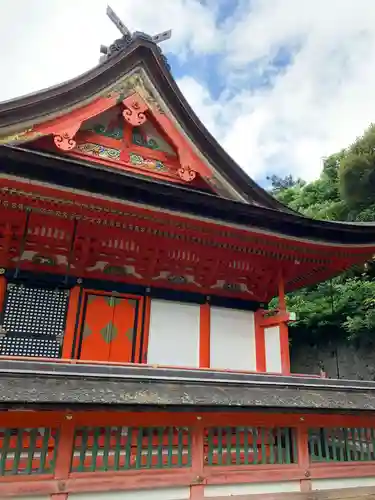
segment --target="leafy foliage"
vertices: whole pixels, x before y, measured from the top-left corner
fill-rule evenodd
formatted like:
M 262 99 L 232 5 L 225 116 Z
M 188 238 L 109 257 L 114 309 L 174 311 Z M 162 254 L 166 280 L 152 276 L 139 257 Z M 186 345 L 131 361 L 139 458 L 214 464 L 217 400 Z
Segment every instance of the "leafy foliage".
M 288 176 L 284 179 L 274 176 L 270 177 L 272 194 L 282 202 L 297 211 L 311 218 L 326 220 L 357 222 L 375 222 L 375 125 L 371 125 L 368 130 L 349 147 L 325 159 L 322 173 L 318 179 L 310 183 Z M 345 338 L 348 342 L 363 341 L 375 343 L 375 262 L 369 262 L 363 266 L 359 266 L 329 281 L 288 295 L 287 300 L 289 310 L 297 312 L 297 319 L 291 330 L 293 341 L 299 341 L 315 343 L 336 338 Z

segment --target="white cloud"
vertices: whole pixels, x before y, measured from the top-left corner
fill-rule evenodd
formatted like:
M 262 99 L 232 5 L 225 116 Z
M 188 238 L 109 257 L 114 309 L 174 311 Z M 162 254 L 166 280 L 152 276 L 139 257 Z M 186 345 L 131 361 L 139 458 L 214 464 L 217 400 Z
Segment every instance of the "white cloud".
M 241 14 L 227 40 L 225 66 L 228 72 L 233 72 L 228 81 L 230 85 L 234 72 L 244 82 L 252 77 L 248 69 L 249 63 L 258 61 L 261 71 L 265 70 L 279 48 L 298 45 L 299 49 L 289 67 L 275 78 L 271 87 L 267 90 L 242 91 L 240 96 L 222 102 L 222 114 L 231 118 L 222 141 L 229 151 L 251 175 L 259 177 L 263 172 L 278 168 L 311 179 L 318 176 L 322 166 L 322 158 L 346 146 L 360 134 L 375 117 L 375 71 L 372 63 L 375 59 L 375 1 L 367 0 L 252 0 L 241 4 Z
M 0 4 L 0 32 L 1 62 L 0 100 L 5 100 L 63 82 L 84 72 L 97 64 L 100 56 L 99 49 L 101 44 L 109 44 L 121 35 L 105 15 L 107 0 L 27 0 L 14 0 L 10 2 L 3 0 Z M 183 57 L 188 49 L 197 55 L 219 50 L 218 39 L 214 12 L 197 0 L 158 0 L 156 5 L 150 0 L 113 0 L 109 3 L 131 31 L 143 31 L 151 35 L 172 28 L 173 36 L 171 40 L 164 43 L 164 50 L 170 50 Z
M 131 30 L 141 30 L 152 34 L 172 27 L 174 37 L 163 46 L 185 60 L 193 53 L 204 57 L 221 52 L 222 64 L 217 76 L 226 87 L 219 99 L 213 99 L 203 81 L 197 81 L 190 75 L 180 78 L 178 82 L 191 105 L 212 133 L 250 175 L 261 178 L 264 172 L 291 173 L 311 179 L 318 175 L 322 165 L 321 159 L 347 145 L 375 118 L 375 4 L 374 0 L 241 0 L 235 14 L 223 24 L 217 25 L 218 3 L 213 0 L 158 0 L 156 10 L 149 0 L 112 0 L 111 5 Z M 108 44 L 119 35 L 105 16 L 106 0 L 56 0 L 49 2 L 42 0 L 14 0 L 0 3 L 0 32 L 2 75 L 0 83 L 0 99 L 6 99 L 64 81 L 81 73 L 98 63 L 100 43 Z M 249 84 L 265 71 L 280 47 L 298 47 L 291 64 L 280 74 L 274 72 L 270 87 L 259 89 Z M 231 2 L 223 1 L 221 5 L 230 6 Z

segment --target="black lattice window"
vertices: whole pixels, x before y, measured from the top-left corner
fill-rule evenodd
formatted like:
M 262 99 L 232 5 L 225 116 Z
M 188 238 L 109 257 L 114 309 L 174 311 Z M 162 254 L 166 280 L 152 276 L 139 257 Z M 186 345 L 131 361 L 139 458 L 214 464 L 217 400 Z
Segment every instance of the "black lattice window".
M 0 340 L 0 354 L 11 356 L 59 357 L 62 337 L 64 332 L 69 293 L 65 290 L 45 289 L 12 284 L 8 284 L 6 301 L 3 315 L 2 330 L 2 336 Z

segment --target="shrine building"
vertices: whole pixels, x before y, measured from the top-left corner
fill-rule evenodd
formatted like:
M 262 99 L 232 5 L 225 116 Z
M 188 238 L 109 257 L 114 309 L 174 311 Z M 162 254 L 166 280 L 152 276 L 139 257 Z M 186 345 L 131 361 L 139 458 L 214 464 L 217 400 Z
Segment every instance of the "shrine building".
M 375 252 L 375 225 L 310 220 L 283 205 L 248 177 L 205 128 L 179 90 L 159 45 L 169 32 L 153 37 L 137 32 L 132 34 L 118 21 L 123 37 L 104 50 L 101 63 L 86 73 L 65 83 L 0 105 L 0 497 L 27 500 L 219 500 L 363 498 L 375 498 L 375 381 L 332 380 L 322 376 L 291 373 L 288 326 L 296 317 L 286 308 L 285 293 L 322 282 L 372 258 Z M 277 295 L 279 308 L 270 310 L 268 303 Z

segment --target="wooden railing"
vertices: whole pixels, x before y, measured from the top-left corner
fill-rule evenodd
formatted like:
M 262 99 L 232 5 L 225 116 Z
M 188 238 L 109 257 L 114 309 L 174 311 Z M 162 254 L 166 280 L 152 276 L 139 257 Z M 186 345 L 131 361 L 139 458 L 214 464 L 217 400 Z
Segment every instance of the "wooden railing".
M 373 476 L 375 464 L 375 418 L 357 416 L 219 413 L 211 414 L 84 412 L 69 413 L 49 412 L 14 412 L 0 413 L 0 498 L 26 493 L 41 495 L 74 492 L 88 492 L 188 485 L 193 489 L 197 486 L 232 483 L 266 483 L 276 481 L 300 481 L 305 492 L 311 480 L 318 478 L 340 478 Z

